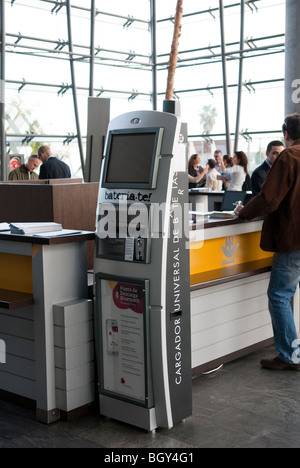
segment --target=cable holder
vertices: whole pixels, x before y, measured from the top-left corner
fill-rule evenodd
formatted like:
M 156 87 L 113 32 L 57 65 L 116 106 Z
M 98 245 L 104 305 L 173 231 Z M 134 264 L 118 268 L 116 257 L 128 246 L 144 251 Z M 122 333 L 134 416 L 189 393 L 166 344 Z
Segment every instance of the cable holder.
M 58 39 L 57 45 L 54 50 L 60 51 L 69 43 L 63 40 L 59 39 Z
M 132 25 L 135 20 L 133 16 L 129 15 L 127 21 L 123 24 L 123 28 L 128 28 Z
M 14 43 L 16 45 L 21 41 L 23 37 L 21 33 L 21 32 L 18 33 L 19 35 L 17 39 Z
M 18 89 L 18 93 L 20 93 L 20 92 L 26 85 L 27 84 L 25 79 L 23 78 L 22 77 L 23 83 Z
M 63 83 L 62 84 L 62 85 L 57 94 L 60 95 L 64 95 L 71 87 L 71 85 L 69 85 L 66 83 L 67 84 Z
M 55 2 L 55 5 L 51 11 L 51 14 L 55 13 L 57 14 L 66 4 L 67 3 L 61 0 Z
M 136 55 L 135 51 L 130 50 L 130 52 L 128 56 L 125 61 L 125 62 L 129 62 L 133 60 L 136 56 Z
M 76 137 L 77 136 L 73 134 L 75 133 L 69 133 L 68 131 L 68 137 L 63 141 L 63 145 L 65 145 L 71 143 Z
M 139 94 L 137 90 L 133 90 L 133 93 L 128 97 L 128 101 L 131 102 L 135 99 L 138 95 Z
M 244 137 L 247 142 L 247 143 L 252 142 L 252 138 L 250 134 L 248 133 L 248 129 L 244 129 L 246 130 L 242 130 L 240 133 L 240 135 Z
M 100 97 L 104 92 L 104 91 L 103 87 L 101 87 L 96 97 Z
M 29 136 L 25 136 L 25 137 L 22 141 L 22 145 L 24 144 L 28 144 L 34 139 L 35 135 L 31 132 L 26 131 L 26 134 Z
M 247 81 L 246 80 L 243 84 L 247 89 L 250 92 L 248 93 L 253 93 L 251 92 L 255 93 L 256 91 L 254 87 L 251 82 L 251 80 Z

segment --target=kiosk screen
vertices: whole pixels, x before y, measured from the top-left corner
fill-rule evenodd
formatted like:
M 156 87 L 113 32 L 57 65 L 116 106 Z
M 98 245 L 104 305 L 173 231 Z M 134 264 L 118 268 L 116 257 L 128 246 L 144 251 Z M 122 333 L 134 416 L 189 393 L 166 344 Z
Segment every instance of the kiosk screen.
M 138 131 L 126 130 L 117 130 L 109 132 L 108 147 L 104 171 L 103 186 L 109 188 L 116 187 L 133 188 L 154 188 L 156 184 L 158 157 L 160 153 L 160 129 L 143 129 Z

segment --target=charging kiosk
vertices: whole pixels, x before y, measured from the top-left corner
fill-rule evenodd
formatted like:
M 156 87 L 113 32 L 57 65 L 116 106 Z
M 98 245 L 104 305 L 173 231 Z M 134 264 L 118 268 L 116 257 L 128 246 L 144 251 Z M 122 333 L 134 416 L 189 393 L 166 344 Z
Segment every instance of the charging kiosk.
M 100 180 L 96 220 L 96 242 L 94 267 L 95 289 L 95 335 L 97 359 L 100 414 L 152 431 L 159 427 L 168 428 L 191 415 L 192 409 L 190 302 L 189 239 L 188 213 L 184 211 L 188 204 L 188 183 L 186 169 L 185 146 L 180 141 L 181 122 L 179 117 L 170 113 L 154 111 L 138 111 L 121 115 L 110 122 L 105 144 Z

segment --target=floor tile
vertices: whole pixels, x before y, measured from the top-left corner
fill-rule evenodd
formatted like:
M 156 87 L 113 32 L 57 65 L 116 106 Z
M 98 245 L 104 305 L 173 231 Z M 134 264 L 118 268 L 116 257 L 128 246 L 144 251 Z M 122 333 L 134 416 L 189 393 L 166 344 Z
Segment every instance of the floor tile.
M 93 411 L 72 421 L 59 421 L 49 426 L 36 422 L 34 411 L 0 399 L 0 448 L 20 447 L 67 448 L 145 448 L 180 449 L 203 448 L 300 448 L 300 397 L 299 393 L 300 373 L 284 371 L 276 372 L 261 369 L 259 363 L 262 358 L 273 358 L 276 354 L 273 346 L 227 364 L 214 373 L 199 376 L 193 380 L 193 415 L 169 430 L 159 428 L 152 434 L 137 428 L 99 415 Z

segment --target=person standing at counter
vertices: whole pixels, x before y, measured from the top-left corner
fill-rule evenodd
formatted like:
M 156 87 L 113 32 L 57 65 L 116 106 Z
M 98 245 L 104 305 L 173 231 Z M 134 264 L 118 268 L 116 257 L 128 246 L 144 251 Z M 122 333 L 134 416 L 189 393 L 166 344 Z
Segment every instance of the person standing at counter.
M 233 159 L 234 165 L 231 167 L 226 167 L 223 171 L 220 177 L 223 182 L 229 182 L 228 191 L 239 191 L 243 190 L 243 186 L 245 182 L 248 172 L 247 168 L 248 164 L 248 159 L 246 155 L 243 151 L 237 151 L 234 155 Z M 224 163 L 223 166 L 224 168 Z
M 225 168 L 228 167 L 233 167 L 234 163 L 233 164 L 233 159 L 230 155 L 226 154 L 223 157 L 223 163 Z
M 268 173 L 274 162 L 277 157 L 284 149 L 282 142 L 278 141 L 273 141 L 268 144 L 266 152 L 267 157 L 263 164 L 257 167 L 253 172 L 251 178 L 251 188 L 253 196 L 257 195 L 259 193 Z
M 35 172 L 33 171 L 36 169 L 40 166 L 41 162 L 37 155 L 33 155 L 29 156 L 28 161 L 24 164 L 10 172 L 8 179 L 9 181 L 28 180 L 34 180 L 39 179 L 39 175 Z
M 208 170 L 207 166 L 206 168 L 204 168 L 202 173 L 197 176 L 194 177 L 189 174 L 188 175 L 189 188 L 197 187 L 198 183 L 204 178 Z
M 226 154 L 223 157 L 223 170 L 228 167 L 233 167 L 234 163 L 233 164 L 233 159 L 230 155 Z M 224 181 L 223 184 L 224 190 L 228 190 L 229 184 L 230 186 L 230 181 L 228 180 L 226 181 Z
M 214 154 L 215 164 L 215 168 L 220 174 L 222 171 L 222 151 L 220 150 L 215 150 Z
M 272 320 L 275 344 L 279 354 L 274 360 L 261 360 L 261 367 L 274 370 L 300 370 L 300 353 L 299 342 L 296 329 L 291 302 L 300 281 L 300 224 L 299 220 L 300 208 L 300 114 L 293 114 L 287 116 L 282 127 L 286 149 L 277 157 L 270 170 L 259 194 L 249 201 L 245 207 L 237 207 L 235 211 L 241 218 L 250 220 L 260 216 L 265 217 L 262 230 L 261 241 L 261 248 L 266 251 L 275 252 L 268 291 L 269 307 Z
M 69 166 L 65 163 L 52 155 L 51 151 L 49 146 L 45 145 L 38 148 L 38 157 L 43 163 L 40 169 L 39 179 L 56 179 L 71 178 L 71 172 Z
M 209 188 L 213 190 L 221 191 L 222 189 L 222 181 L 218 179 L 219 173 L 215 168 L 215 160 L 213 159 L 209 159 L 207 165 L 208 171 L 206 177 L 206 182 L 205 187 Z
M 192 188 L 196 188 L 198 184 L 205 176 L 207 171 L 205 173 L 204 170 L 200 165 L 200 157 L 198 154 L 194 154 L 189 158 L 188 165 L 189 183 L 189 189 Z

